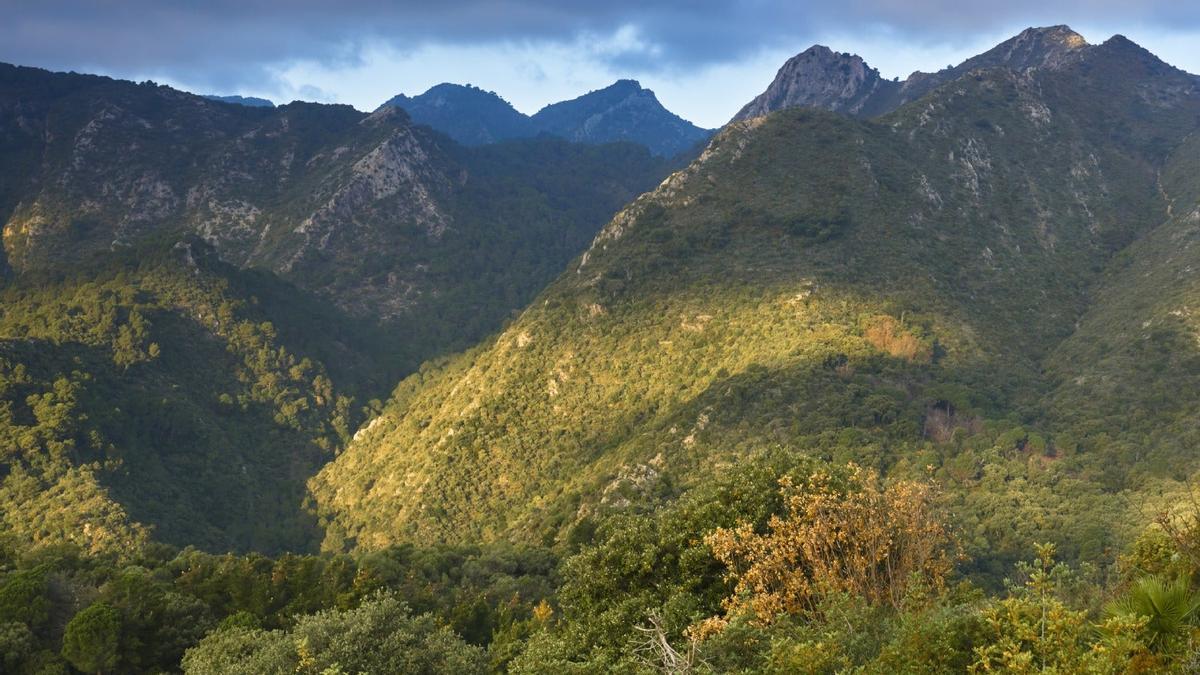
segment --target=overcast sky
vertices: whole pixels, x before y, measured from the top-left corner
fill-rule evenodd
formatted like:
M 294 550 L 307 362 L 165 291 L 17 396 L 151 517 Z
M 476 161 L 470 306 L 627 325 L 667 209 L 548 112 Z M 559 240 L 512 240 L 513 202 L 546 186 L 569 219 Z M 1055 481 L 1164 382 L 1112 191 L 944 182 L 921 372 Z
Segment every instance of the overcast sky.
M 785 59 L 815 43 L 860 55 L 889 78 L 957 63 L 1032 25 L 1068 24 L 1094 44 L 1120 32 L 1177 67 L 1200 74 L 1200 2 L 1193 0 L 995 0 L 839 0 L 835 2 L 775 1 L 651 0 L 427 0 L 423 2 L 372 0 L 129 0 L 0 0 L 0 61 L 143 80 L 151 79 L 192 91 L 263 96 L 281 103 L 296 99 L 347 103 L 368 111 L 396 93 L 416 94 L 441 81 L 473 84 L 499 93 L 525 113 L 629 77 L 654 90 L 669 109 L 703 126 L 717 127 L 766 86 Z

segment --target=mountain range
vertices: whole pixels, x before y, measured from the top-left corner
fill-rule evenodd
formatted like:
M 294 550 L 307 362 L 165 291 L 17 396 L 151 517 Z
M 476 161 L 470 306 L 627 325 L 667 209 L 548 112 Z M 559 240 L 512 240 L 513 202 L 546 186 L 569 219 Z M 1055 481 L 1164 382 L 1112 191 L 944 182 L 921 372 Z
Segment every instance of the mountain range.
M 646 146 L 657 156 L 671 157 L 690 151 L 711 136 L 711 131 L 699 128 L 665 109 L 652 92 L 633 80 L 619 80 L 614 84 L 571 100 L 548 105 L 532 116 L 523 115 L 497 94 L 468 85 L 440 84 L 415 97 L 397 95 L 382 105 L 403 108 L 416 122 L 428 125 L 467 145 L 478 145 L 507 139 L 532 137 L 545 133 L 572 141 L 595 144 L 626 141 Z
M 1032 28 L 954 67 L 889 82 L 857 56 L 815 46 L 786 61 L 769 87 L 713 135 L 678 119 L 630 79 L 526 117 L 493 93 L 449 83 L 364 113 L 339 105 L 238 106 L 150 84 L 0 65 L 0 637 L 25 673 L 66 662 L 86 671 L 291 672 L 679 672 L 681 662 L 700 672 L 979 672 L 1038 667 L 1080 672 L 1186 672 L 1196 632 L 1153 619 L 1167 593 L 1194 608 L 1190 581 L 1200 570 L 1194 492 L 1200 425 L 1200 81 L 1118 34 L 1094 46 L 1065 26 Z
M 1168 345 L 1182 339 L 1187 302 L 1175 300 L 1176 320 L 1158 312 L 1115 320 L 1111 304 L 1163 293 L 1125 272 L 1133 257 L 1194 214 L 1194 139 L 1200 116 L 1200 83 L 1119 35 L 1096 47 L 1059 27 L 1028 31 L 940 76 L 946 83 L 885 114 L 870 73 L 822 49 L 809 50 L 784 66 L 772 87 L 718 134 L 698 160 L 622 210 L 579 258 L 501 333 L 442 367 L 400 385 L 386 409 L 311 483 L 330 546 L 381 546 L 410 539 L 564 541 L 614 501 L 644 506 L 656 494 L 681 490 L 760 449 L 778 444 L 901 473 L 918 458 L 938 472 L 967 463 L 960 481 L 965 501 L 994 499 L 990 470 L 1014 458 L 1021 481 L 1050 480 L 1023 464 L 1035 447 L 1056 480 L 1080 481 L 1097 496 L 1071 507 L 1023 494 L 1020 517 L 1041 523 L 1024 536 L 1055 540 L 1063 548 L 1106 545 L 1120 534 L 1107 522 L 1123 491 L 1148 476 L 1177 475 L 1189 435 L 1170 422 L 1200 401 L 1148 408 L 1132 421 L 1117 412 L 1142 376 L 1121 353 L 1160 329 Z M 988 536 L 1000 522 L 977 522 L 980 564 L 1005 565 L 1029 545 Z M 1131 455 L 1125 449 L 1156 429 L 1169 429 L 1173 439 Z M 1174 248 L 1171 270 L 1187 266 L 1188 249 Z M 1080 337 L 1084 329 L 1115 331 L 1111 338 Z M 642 492 L 617 501 L 612 495 L 631 488 Z M 934 78 L 917 75 L 909 91 Z M 1100 353 L 1068 359 L 1083 347 Z
M 395 107 L 368 114 L 343 106 L 297 103 L 272 108 L 229 105 L 161 86 L 0 65 L 0 222 L 4 223 L 0 264 L 8 293 L 0 342 L 15 349 L 8 366 L 85 386 L 66 363 L 80 357 L 89 382 L 105 394 L 73 398 L 72 413 L 101 426 L 73 427 L 81 466 L 97 462 L 98 481 L 118 493 L 119 507 L 172 543 L 267 550 L 310 547 L 302 528 L 305 479 L 339 441 L 327 433 L 334 407 L 350 426 L 365 404 L 430 357 L 464 348 L 495 329 L 578 254 L 615 209 L 665 176 L 670 166 L 635 144 L 583 145 L 548 137 L 468 148 L 411 121 Z M 64 475 L 35 469 L 47 439 L 5 454 L 52 488 Z M 14 434 L 37 419 L 22 403 L 39 386 L 16 376 Z M 107 528 L 82 529 L 73 521 L 28 535 L 102 539 Z M 252 533 L 236 524 L 246 508 L 264 514 Z M 29 524 L 29 509 L 13 507 L 7 517 Z M 170 418 L 178 435 L 168 442 L 159 425 Z M 325 412 L 309 418 L 314 394 Z M 131 425 L 117 422 L 132 410 L 140 411 Z M 245 320 L 250 336 L 230 333 Z M 223 507 L 201 504 L 219 493 Z M 146 357 L 151 342 L 164 357 Z M 329 329 L 303 329 L 306 319 Z M 185 468 L 198 459 L 208 468 Z

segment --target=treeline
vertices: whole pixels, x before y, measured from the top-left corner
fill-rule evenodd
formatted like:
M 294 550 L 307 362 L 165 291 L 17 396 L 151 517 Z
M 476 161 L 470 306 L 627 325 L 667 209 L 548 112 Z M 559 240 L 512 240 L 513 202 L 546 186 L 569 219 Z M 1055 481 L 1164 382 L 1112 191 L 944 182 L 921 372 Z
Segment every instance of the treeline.
M 418 549 L 403 546 L 360 556 L 221 556 L 151 544 L 132 557 L 89 555 L 72 546 L 49 547 L 18 555 L 6 547 L 0 555 L 0 651 L 4 672 L 28 673 L 178 672 L 212 673 L 323 672 L 338 666 L 349 672 L 463 672 L 482 669 L 490 656 L 499 668 L 546 611 L 543 602 L 555 588 L 557 560 L 547 552 L 506 547 Z
M 929 477 L 883 480 L 874 471 L 774 450 L 761 452 L 659 509 L 628 508 L 603 517 L 558 554 L 542 547 L 395 547 L 352 555 L 218 555 L 146 544 L 134 556 L 86 555 L 69 545 L 3 553 L 0 562 L 0 645 L 6 672 L 369 673 L 609 673 L 953 673 L 1193 673 L 1200 639 L 1200 503 L 1192 497 L 1147 518 L 1143 532 L 1108 565 L 1061 562 L 1054 544 L 1035 545 L 995 590 L 973 578 L 957 518 L 944 488 Z

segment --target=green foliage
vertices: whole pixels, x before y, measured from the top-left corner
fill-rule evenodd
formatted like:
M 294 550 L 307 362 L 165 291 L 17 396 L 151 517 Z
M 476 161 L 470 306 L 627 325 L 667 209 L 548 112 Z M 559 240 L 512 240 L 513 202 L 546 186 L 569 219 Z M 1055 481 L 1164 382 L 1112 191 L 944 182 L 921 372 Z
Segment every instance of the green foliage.
M 223 548 L 308 548 L 315 534 L 313 520 L 302 511 L 305 476 L 347 438 L 360 419 L 347 392 L 369 392 L 369 378 L 353 359 L 341 360 L 338 388 L 321 362 L 296 354 L 280 339 L 309 312 L 302 306 L 285 315 L 257 303 L 254 275 L 243 276 L 215 261 L 194 269 L 171 254 L 149 249 L 135 261 L 109 263 L 53 283 L 14 284 L 0 291 L 0 481 L 4 526 L 29 545 L 69 540 L 92 551 L 129 549 L 143 542 L 150 526 L 160 540 Z M 335 352 L 338 336 L 317 326 L 303 344 L 323 343 L 326 354 Z
M 1189 580 L 1183 577 L 1170 580 L 1154 576 L 1146 576 L 1136 581 L 1123 595 L 1106 606 L 1106 612 L 1111 616 L 1124 616 L 1143 619 L 1145 623 L 1144 628 L 1148 644 L 1157 650 L 1170 650 L 1175 642 L 1187 638 L 1188 628 L 1196 624 L 1197 612 L 1200 608 L 1200 594 L 1192 590 Z
M 464 348 L 496 329 L 579 254 L 613 212 L 664 177 L 673 164 L 630 142 L 589 146 L 549 138 L 533 138 L 474 148 L 460 146 L 389 107 L 369 116 L 348 106 L 297 102 L 271 109 L 226 105 L 164 87 L 0 65 L 0 102 L 20 101 L 20 111 L 0 118 L 0 222 L 4 227 L 0 266 L 22 277 L 63 270 L 122 250 L 199 234 L 235 265 L 273 272 L 353 316 L 354 330 L 374 333 L 382 322 L 388 350 L 379 356 L 379 386 L 386 387 L 430 357 Z M 135 358 L 136 326 L 121 336 L 117 359 Z
M 310 556 L 213 555 L 190 549 L 177 553 L 163 546 L 150 545 L 130 563 L 111 555 L 84 554 L 68 547 L 43 548 L 15 559 L 11 570 L 0 570 L 0 588 L 22 589 L 20 601 L 37 610 L 36 616 L 19 612 L 0 621 L 0 645 L 4 645 L 5 672 L 38 673 L 66 667 L 59 653 L 77 668 L 89 672 L 153 673 L 176 671 L 185 652 L 206 638 L 225 646 L 206 652 L 229 651 L 228 660 L 240 653 L 231 646 L 247 635 L 304 637 L 294 632 L 303 624 L 314 628 L 304 635 L 344 667 L 350 662 L 338 654 L 370 651 L 390 622 L 408 625 L 391 657 L 427 648 L 426 663 L 443 658 L 477 667 L 487 647 L 487 660 L 500 670 L 522 649 L 524 640 L 545 622 L 546 602 L 558 586 L 557 559 L 546 550 L 509 547 L 416 548 L 409 546 L 362 555 Z M 303 656 L 293 639 L 282 639 L 254 659 L 284 659 L 294 667 Z M 381 599 L 405 598 L 404 608 L 359 610 Z M 380 624 L 356 635 L 349 626 Z M 246 647 L 262 647 L 266 641 L 247 638 Z
M 0 626 L 0 666 L 4 667 L 4 672 L 16 672 L 18 667 L 29 657 L 33 650 L 35 642 L 34 634 L 26 624 L 18 622 L 2 622 Z
M 1125 411 L 1120 395 L 1060 407 L 1069 411 L 1111 405 L 1104 414 L 1076 420 L 1058 412 L 1059 387 L 1076 389 L 1065 370 L 1094 366 L 1094 358 L 1064 351 L 1076 320 L 1086 323 L 1120 242 L 1158 235 L 1167 207 L 1156 181 L 1158 170 L 1186 184 L 1176 157 L 1095 131 L 1098 115 L 1128 119 L 1130 134 L 1144 134 L 1157 125 L 1178 145 L 1195 122 L 1190 98 L 1147 111 L 1125 96 L 1101 98 L 1113 85 L 1080 72 L 1019 76 L 1001 68 L 965 78 L 877 121 L 853 120 L 811 109 L 793 109 L 726 127 L 699 160 L 620 212 L 586 253 L 500 335 L 401 384 L 375 423 L 310 482 L 328 549 L 375 548 L 405 541 L 520 540 L 571 544 L 593 527 L 595 514 L 669 498 L 761 447 L 779 444 L 841 463 L 851 460 L 893 476 L 913 476 L 930 466 L 954 494 L 975 576 L 992 588 L 1035 541 L 1054 540 L 1068 558 L 1110 559 L 1134 524 L 1123 493 L 1197 468 L 1186 447 L 1162 435 L 1127 433 L 1127 416 L 1144 417 L 1146 434 L 1162 418 L 1156 402 Z M 1121 73 L 1164 92 L 1181 82 L 1173 72 Z M 1182 359 L 1194 350 L 1180 339 L 1164 348 Z M 1056 113 L 1046 121 L 1028 110 L 1052 103 Z M 1152 288 L 1130 282 L 1129 293 L 1151 299 Z M 1102 376 L 1084 380 L 1107 387 L 1127 380 Z M 1178 255 L 1178 271 L 1192 263 Z
M 20 623 L 32 629 L 41 628 L 49 619 L 47 596 L 49 587 L 48 576 L 49 570 L 44 567 L 38 567 L 31 569 L 18 571 L 5 576 L 0 587 L 0 623 Z
M 86 673 L 101 673 L 114 670 L 118 663 L 118 649 L 122 631 L 121 618 L 117 610 L 102 602 L 98 602 L 79 613 L 67 624 L 63 639 L 62 655 L 76 668 Z
M 71 87 L 98 86 L 147 121 L 178 109 L 158 91 L 0 70 L 12 87 L 56 95 L 48 133 L 0 139 L 16 168 L 0 176 L 5 258 L 17 277 L 0 290 L 0 641 L 17 672 L 64 667 L 60 653 L 81 669 L 156 672 L 183 667 L 191 672 L 656 672 L 943 672 L 1142 673 L 1196 670 L 1197 514 L 1175 519 L 1180 484 L 1198 471 L 1196 319 L 1198 103 L 1192 80 L 1117 39 L 1048 70 L 979 69 L 880 120 L 862 121 L 802 108 L 728 125 L 698 160 L 622 210 L 577 260 L 518 316 L 510 316 L 593 237 L 595 223 L 662 168 L 628 147 L 585 148 L 544 140 L 463 149 L 409 125 L 399 115 L 302 104 L 264 112 L 188 112 L 182 124 L 240 144 L 237 152 L 120 118 L 95 141 L 95 153 L 147 143 L 120 168 L 100 160 L 68 173 L 74 150 L 44 138 L 73 138 L 101 113 L 100 101 Z M 937 506 L 967 555 L 951 582 L 896 584 L 886 603 L 829 583 L 804 611 L 785 606 L 769 624 L 735 616 L 715 635 L 703 628 L 736 589 L 710 535 L 737 526 L 760 539 L 786 510 L 777 486 L 854 461 L 900 486 L 919 477 L 941 483 Z M 412 183 L 403 190 L 346 189 L 401 149 Z M 215 174 L 252 177 L 199 209 L 165 205 Z M 207 222 L 222 254 L 282 273 L 304 291 L 262 272 L 236 272 L 186 233 Z M 321 542 L 325 555 L 245 555 L 163 550 L 151 538 L 213 550 L 304 550 Z M 262 209 L 245 239 L 220 219 L 234 203 Z M 114 200 L 96 191 L 106 170 L 115 184 L 151 186 L 150 194 Z M 503 331 L 458 356 L 416 362 L 469 344 L 511 317 Z M 134 247 L 111 252 L 116 222 L 129 223 Z M 328 202 L 355 213 L 355 227 L 324 219 Z M 411 371 L 386 404 L 373 400 L 396 373 Z M 1168 510 L 1147 535 L 1144 501 Z M 40 166 L 57 167 L 65 182 L 33 178 Z M 385 330 L 346 317 L 386 314 Z M 100 251 L 94 265 L 61 270 Z
M 268 631 L 240 628 L 224 629 L 211 635 L 187 653 L 183 661 L 183 672 L 200 675 L 223 673 L 347 673 L 370 672 L 406 674 L 433 673 L 483 673 L 485 661 L 483 651 L 462 642 L 449 628 L 440 625 L 429 615 L 413 616 L 402 602 L 390 595 L 380 595 L 352 610 L 323 612 L 301 618 L 290 631 Z

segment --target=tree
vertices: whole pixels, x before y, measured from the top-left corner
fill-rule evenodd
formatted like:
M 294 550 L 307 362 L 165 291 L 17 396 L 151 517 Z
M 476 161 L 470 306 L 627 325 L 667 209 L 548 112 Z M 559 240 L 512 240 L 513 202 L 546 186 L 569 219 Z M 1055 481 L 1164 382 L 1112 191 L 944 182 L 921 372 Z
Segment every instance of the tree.
M 188 651 L 183 660 L 183 670 L 190 674 L 227 673 L 302 673 L 315 675 L 328 672 L 413 673 L 451 672 L 456 673 L 482 673 L 486 667 L 483 651 L 466 643 L 430 615 L 412 616 L 407 606 L 392 596 L 381 594 L 350 611 L 326 611 L 300 618 L 291 631 L 267 631 L 234 627 L 210 634 L 196 647 Z
M 914 581 L 940 590 L 952 566 L 953 541 L 941 511 L 936 507 L 938 492 L 931 483 L 902 481 L 882 487 L 876 474 L 851 464 L 845 472 L 817 471 L 803 486 L 786 477 L 778 482 L 787 513 L 770 517 L 768 533 L 758 534 L 749 522 L 733 528 L 718 528 L 705 539 L 716 557 L 727 566 L 727 579 L 736 583 L 735 592 L 723 602 L 727 615 L 748 614 L 765 625 L 781 614 L 817 612 L 822 598 L 829 593 L 847 593 L 873 604 L 899 608 Z M 720 630 L 725 619 L 706 621 L 700 631 Z
M 116 609 L 102 602 L 98 602 L 81 611 L 67 624 L 63 638 L 62 655 L 76 668 L 87 673 L 102 673 L 113 669 L 117 663 L 121 623 L 120 616 Z
M 1011 587 L 1009 597 L 991 601 L 981 609 L 985 627 L 981 645 L 974 648 L 976 660 L 969 668 L 970 673 L 1065 673 L 1109 674 L 1141 672 L 1162 672 L 1162 664 L 1146 651 L 1146 646 L 1139 638 L 1145 628 L 1146 618 L 1117 613 L 1098 627 L 1088 623 L 1086 611 L 1072 609 L 1060 599 L 1063 587 L 1073 576 L 1072 570 L 1054 560 L 1055 548 L 1053 544 L 1042 544 L 1035 547 L 1037 554 L 1034 564 L 1020 566 L 1028 575 L 1025 585 Z

